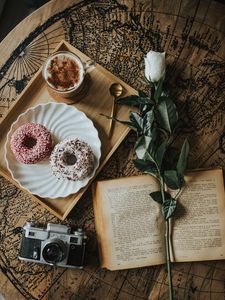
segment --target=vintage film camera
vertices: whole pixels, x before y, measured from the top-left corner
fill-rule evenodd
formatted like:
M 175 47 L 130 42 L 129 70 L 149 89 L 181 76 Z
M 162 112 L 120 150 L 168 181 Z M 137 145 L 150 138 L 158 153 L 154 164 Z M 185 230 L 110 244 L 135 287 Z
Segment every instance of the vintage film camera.
M 84 262 L 85 249 L 87 237 L 81 228 L 76 231 L 71 232 L 71 228 L 64 225 L 48 223 L 46 228 L 41 227 L 33 222 L 27 222 L 23 228 L 22 238 L 20 250 L 19 255 L 19 259 L 26 261 L 58 266 L 63 267 L 78 268 L 82 269 Z

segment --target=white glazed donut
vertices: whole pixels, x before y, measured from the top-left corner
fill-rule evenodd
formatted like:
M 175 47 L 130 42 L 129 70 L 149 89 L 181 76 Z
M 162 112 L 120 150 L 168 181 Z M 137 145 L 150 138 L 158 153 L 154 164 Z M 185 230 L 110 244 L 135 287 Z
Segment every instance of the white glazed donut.
M 82 180 L 90 174 L 93 169 L 94 163 L 94 156 L 93 152 L 90 147 L 87 143 L 77 138 L 78 139 L 68 139 L 64 140 L 55 146 L 50 158 L 50 162 L 53 174 L 59 179 L 65 179 L 77 181 L 78 180 Z

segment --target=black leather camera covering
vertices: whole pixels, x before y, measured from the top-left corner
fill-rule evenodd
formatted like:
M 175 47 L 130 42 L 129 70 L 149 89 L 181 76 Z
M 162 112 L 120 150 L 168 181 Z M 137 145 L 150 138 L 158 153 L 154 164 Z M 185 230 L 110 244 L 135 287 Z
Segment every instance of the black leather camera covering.
M 67 265 L 78 266 L 83 266 L 84 262 L 85 244 L 83 245 L 78 245 L 70 244 L 69 251 L 68 259 L 67 261 Z
M 40 260 L 41 244 L 41 240 L 34 239 L 28 238 L 25 237 L 23 233 L 22 238 L 21 246 L 20 251 L 20 252 L 19 256 L 24 258 Z M 35 258 L 33 257 L 34 249 L 37 253 L 37 257 Z

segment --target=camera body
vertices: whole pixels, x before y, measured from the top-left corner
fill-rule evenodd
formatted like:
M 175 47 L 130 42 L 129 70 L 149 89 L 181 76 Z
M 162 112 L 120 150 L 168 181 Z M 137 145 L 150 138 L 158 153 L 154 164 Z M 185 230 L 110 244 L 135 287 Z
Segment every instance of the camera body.
M 84 262 L 85 249 L 87 236 L 85 234 L 82 229 L 72 232 L 70 227 L 64 225 L 48 223 L 46 228 L 41 227 L 33 222 L 27 222 L 23 228 L 22 238 L 21 245 L 19 253 L 19 259 L 26 261 L 58 266 L 63 267 L 77 268 L 82 269 Z

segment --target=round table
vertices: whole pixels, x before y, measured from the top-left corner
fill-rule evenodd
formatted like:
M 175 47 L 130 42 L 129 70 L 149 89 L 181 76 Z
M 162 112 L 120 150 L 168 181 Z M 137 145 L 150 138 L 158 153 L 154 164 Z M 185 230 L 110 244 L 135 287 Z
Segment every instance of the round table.
M 163 1 L 154 1 L 108 0 L 102 1 L 52 0 L 21 22 L 0 44 L 0 122 L 3 115 L 7 113 L 14 101 L 47 57 L 63 38 L 136 89 L 142 89 L 141 77 L 144 67 L 143 57 L 149 50 L 166 51 L 167 57 L 167 73 L 170 78 L 171 89 L 175 97 L 183 121 L 182 128 L 176 141 L 185 135 L 189 136 L 191 144 L 190 168 L 224 166 L 225 140 L 224 124 L 225 70 L 225 5 L 220 1 L 189 1 L 185 0 Z M 33 202 L 30 196 L 19 190 L 3 178 L 0 178 L 0 241 L 0 291 L 6 299 L 90 299 L 94 300 L 115 299 L 123 300 L 138 299 L 168 299 L 167 275 L 164 266 L 160 266 L 112 272 L 100 268 L 99 263 L 91 194 L 90 189 L 86 192 L 67 219 L 66 223 L 83 226 L 88 233 L 90 240 L 88 250 L 87 266 L 83 270 L 55 269 L 47 266 L 21 263 L 17 258 L 20 239 L 13 228 L 23 225 L 27 219 L 35 219 L 43 223 L 50 222 L 60 222 L 56 218 L 38 204 Z M 176 299 L 224 299 L 225 262 L 178 263 L 173 265 L 173 277 Z M 136 174 L 133 164 L 132 137 L 131 134 L 117 150 L 98 177 L 102 179 Z

